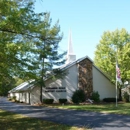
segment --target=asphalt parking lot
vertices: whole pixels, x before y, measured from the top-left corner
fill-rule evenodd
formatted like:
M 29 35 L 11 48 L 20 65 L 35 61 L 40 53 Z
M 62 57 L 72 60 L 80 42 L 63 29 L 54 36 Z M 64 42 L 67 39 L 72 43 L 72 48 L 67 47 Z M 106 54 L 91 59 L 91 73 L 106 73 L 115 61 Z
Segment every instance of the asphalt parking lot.
M 4 97 L 0 97 L 0 109 L 1 109 L 17 113 L 25 115 L 31 117 L 33 117 L 41 119 L 58 123 L 63 124 L 65 124 L 73 126 L 84 126 L 82 127 L 88 126 L 94 130 L 130 130 L 130 116 L 113 114 L 109 114 L 92 112 L 85 111 L 69 110 L 45 107 L 37 106 L 31 106 L 26 104 L 14 103 L 7 100 L 8 99 Z

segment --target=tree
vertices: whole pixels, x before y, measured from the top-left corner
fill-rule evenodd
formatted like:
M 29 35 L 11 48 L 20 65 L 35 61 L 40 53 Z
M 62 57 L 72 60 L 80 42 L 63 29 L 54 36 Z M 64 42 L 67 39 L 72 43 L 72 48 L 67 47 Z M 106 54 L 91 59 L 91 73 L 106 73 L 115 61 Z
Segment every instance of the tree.
M 0 3 L 1 8 L 0 9 L 0 64 L 0 76 L 4 79 L 8 77 L 15 77 L 15 76 L 26 80 L 31 79 L 36 79 L 37 82 L 40 83 L 41 89 L 44 85 L 43 78 L 44 80 L 47 76 L 51 76 L 54 77 L 59 76 L 61 77 L 63 73 L 60 69 L 54 69 L 54 66 L 63 64 L 66 61 L 61 59 L 65 56 L 65 51 L 61 54 L 58 53 L 58 45 L 62 38 L 62 34 L 60 34 L 60 27 L 58 23 L 58 20 L 52 27 L 51 22 L 50 15 L 48 12 L 42 13 L 35 13 L 33 8 L 34 4 L 33 0 L 32 1 L 16 0 L 18 1 L 6 0 L 2 0 Z M 4 80 L 0 80 L 1 85 L 3 81 Z
M 65 59 L 63 59 L 63 58 L 66 53 L 67 52 L 65 52 L 61 54 L 58 53 L 58 45 L 62 38 L 62 35 L 59 35 L 60 29 L 58 22 L 52 26 L 51 25 L 51 21 L 49 12 L 44 15 L 44 21 L 39 23 L 38 26 L 38 30 L 39 30 L 38 34 L 39 38 L 36 39 L 36 48 L 34 52 L 35 54 L 38 58 L 39 71 L 37 71 L 39 76 L 37 79 L 37 81 L 39 81 L 41 88 L 41 102 L 42 100 L 42 87 L 46 87 L 45 86 L 43 79 L 48 78 L 62 78 L 65 74 L 66 73 L 61 70 L 62 69 L 54 68 L 54 66 L 59 66 L 65 63 Z
M 2 78 L 3 80 L 3 82 L 1 82 L 0 87 L 0 96 L 7 96 L 8 95 L 8 91 L 12 89 L 14 87 L 15 83 L 15 81 L 12 77 L 8 76 L 9 77 L 4 78 L 6 79 Z
M 116 79 L 116 54 L 117 56 L 118 63 L 121 71 L 121 78 L 123 83 L 130 80 L 130 46 L 130 34 L 124 29 L 118 30 L 118 29 L 112 32 L 108 31 L 103 33 L 103 34 L 99 43 L 96 48 L 95 54 L 95 58 L 94 60 L 96 65 L 108 75 L 113 83 L 115 83 Z M 118 83 L 119 93 L 120 91 L 119 96 L 121 99 L 121 87 Z
M 0 9 L 0 77 L 1 77 L 0 81 L 1 85 L 3 81 L 8 77 L 12 77 L 16 75 L 21 76 L 23 77 L 23 73 L 25 73 L 25 68 L 32 66 L 26 62 L 30 59 L 28 53 L 30 50 L 29 45 L 30 47 L 30 41 L 29 36 L 31 37 L 29 33 L 31 29 L 30 22 L 32 19 L 32 23 L 34 22 L 33 17 L 32 17 L 34 13 L 33 12 L 31 13 L 33 3 L 29 2 L 24 2 L 23 5 L 21 0 L 16 1 L 8 0 L 1 0 L 0 3 L 1 8 Z

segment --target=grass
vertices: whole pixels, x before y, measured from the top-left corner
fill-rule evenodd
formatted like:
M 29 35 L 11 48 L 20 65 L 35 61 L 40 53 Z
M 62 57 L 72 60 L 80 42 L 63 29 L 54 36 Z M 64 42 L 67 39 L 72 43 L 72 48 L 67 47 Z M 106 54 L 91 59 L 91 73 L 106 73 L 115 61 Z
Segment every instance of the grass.
M 41 119 L 31 118 L 18 114 L 16 114 L 14 113 L 1 110 L 0 111 L 0 130 L 88 130 L 87 128 L 83 128 L 73 127 L 65 125 L 57 124 L 52 122 L 40 120 Z
M 130 103 L 118 103 L 117 108 L 115 104 L 116 103 L 111 103 L 107 104 L 94 104 L 78 105 L 56 105 L 52 104 L 54 105 L 49 105 L 50 107 L 54 107 L 58 108 L 67 109 L 82 110 L 91 111 L 104 113 L 108 113 L 121 114 L 130 115 Z

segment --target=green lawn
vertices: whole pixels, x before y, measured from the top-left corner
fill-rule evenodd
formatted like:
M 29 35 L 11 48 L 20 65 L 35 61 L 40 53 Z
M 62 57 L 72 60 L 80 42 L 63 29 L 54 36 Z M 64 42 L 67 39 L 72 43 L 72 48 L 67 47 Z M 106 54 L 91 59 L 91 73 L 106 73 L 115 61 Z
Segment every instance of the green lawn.
M 45 121 L 38 119 L 34 118 L 30 118 L 22 115 L 9 112 L 1 110 L 0 111 L 0 130 L 89 130 L 85 127 L 86 128 L 81 128 L 73 127 L 65 125 L 58 124 L 51 122 Z M 130 115 L 130 103 L 121 103 L 116 107 L 115 103 L 112 103 L 108 104 L 97 104 L 99 105 L 94 104 L 78 105 L 59 105 L 55 104 L 51 105 L 48 105 L 48 107 L 55 107 L 64 109 L 68 109 L 83 110 L 99 112 L 108 113 L 125 114 Z
M 68 109 L 83 110 L 92 111 L 96 112 L 109 113 L 121 114 L 125 114 L 130 115 L 130 103 L 120 103 L 116 106 L 118 107 L 116 107 L 115 103 L 110 103 L 108 104 L 96 104 L 98 105 L 94 104 L 79 105 L 63 105 L 65 106 L 61 105 L 56 105 L 52 104 L 54 105 L 49 105 L 49 107 L 55 107 L 64 109 Z
M 34 118 L 30 118 L 19 114 L 16 114 L 9 112 L 1 110 L 0 111 L 0 130 L 89 130 L 85 128 L 70 127 L 72 126 L 70 126 L 57 124 L 52 122 L 45 121 L 38 119 Z

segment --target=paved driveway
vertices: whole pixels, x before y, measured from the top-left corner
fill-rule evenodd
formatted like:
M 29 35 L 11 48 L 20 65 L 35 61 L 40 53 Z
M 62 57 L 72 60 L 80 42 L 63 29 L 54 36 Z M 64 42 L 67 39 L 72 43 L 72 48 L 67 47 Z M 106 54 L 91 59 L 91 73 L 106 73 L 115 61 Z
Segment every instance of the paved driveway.
M 130 116 L 120 115 L 111 114 L 107 114 L 91 112 L 83 111 L 69 110 L 65 110 L 53 108 L 44 107 L 25 105 L 27 104 L 20 104 L 9 102 L 6 98 L 0 97 L 0 109 L 6 110 L 9 111 L 26 115 L 26 116 L 39 118 L 45 120 L 63 124 L 65 124 L 73 126 L 89 126 L 95 130 L 130 130 Z

